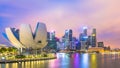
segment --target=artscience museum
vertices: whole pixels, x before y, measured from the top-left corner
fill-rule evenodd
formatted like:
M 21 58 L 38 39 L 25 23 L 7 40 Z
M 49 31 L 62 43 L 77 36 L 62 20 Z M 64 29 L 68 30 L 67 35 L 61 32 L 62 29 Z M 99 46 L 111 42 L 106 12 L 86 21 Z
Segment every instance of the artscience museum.
M 14 47 L 19 48 L 30 48 L 34 49 L 43 48 L 47 45 L 47 29 L 45 24 L 43 23 L 37 23 L 37 25 L 35 31 L 32 31 L 31 26 L 28 24 L 22 24 L 20 27 L 20 29 L 12 28 L 7 28 L 5 29 L 5 33 L 6 37 L 5 37 Z

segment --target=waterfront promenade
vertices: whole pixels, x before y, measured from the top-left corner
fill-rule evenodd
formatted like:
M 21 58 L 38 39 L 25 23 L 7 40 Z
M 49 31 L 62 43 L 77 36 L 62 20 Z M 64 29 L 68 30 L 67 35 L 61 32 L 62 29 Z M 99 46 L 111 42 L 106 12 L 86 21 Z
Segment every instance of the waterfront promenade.
M 56 57 L 45 57 L 43 58 L 33 58 L 29 59 L 25 58 L 26 59 L 20 59 L 8 60 L 0 60 L 0 63 L 18 63 L 23 62 L 34 61 L 45 60 L 56 59 Z
M 15 58 L 15 56 L 12 56 L 12 58 L 10 57 L 1 57 L 0 62 L 1 63 L 16 63 L 23 62 L 34 61 L 45 60 L 56 59 L 57 58 L 55 54 L 46 54 L 46 56 L 36 55 L 26 55 L 26 57 L 24 58 Z
M 120 68 L 120 62 L 119 64 L 120 60 L 120 53 L 116 52 L 117 53 L 109 53 L 111 54 L 107 53 L 103 53 L 105 54 L 99 53 L 57 53 L 56 56 L 57 58 L 56 59 L 46 60 L 44 59 L 39 61 L 38 59 L 29 61 L 30 60 L 23 62 L 25 61 L 20 62 L 10 63 L 0 63 L 0 68 Z

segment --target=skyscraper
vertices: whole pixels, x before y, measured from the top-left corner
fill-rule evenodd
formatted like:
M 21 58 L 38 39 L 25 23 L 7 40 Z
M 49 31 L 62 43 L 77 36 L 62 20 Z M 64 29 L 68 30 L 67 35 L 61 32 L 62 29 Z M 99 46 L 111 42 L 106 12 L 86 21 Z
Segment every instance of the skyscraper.
M 94 28 L 92 32 L 92 43 L 91 41 L 92 45 L 91 43 L 92 47 L 96 47 L 97 46 L 96 43 L 97 42 L 96 39 L 96 29 Z
M 50 40 L 55 40 L 55 31 L 51 31 L 50 34 Z
M 72 41 L 72 35 L 73 33 L 71 29 L 69 29 L 69 41 Z
M 47 35 L 48 39 L 48 41 L 47 50 L 48 48 L 51 49 L 57 49 L 57 40 L 55 36 L 55 31 L 50 31 L 52 32 L 48 32 L 48 37 Z
M 87 36 L 87 27 L 83 27 L 83 35 L 86 36 Z
M 92 36 L 91 35 L 89 36 L 88 37 L 87 43 L 88 47 L 92 47 Z
M 50 32 L 47 32 L 47 41 L 51 40 L 50 39 Z
M 72 30 L 70 28 L 69 30 L 65 30 L 65 35 L 64 35 L 67 40 L 72 41 Z
M 80 35 L 79 38 L 81 45 L 81 50 L 86 50 L 87 48 L 87 43 L 88 39 L 87 32 L 87 27 L 83 27 L 83 31 Z
M 70 29 L 66 30 L 65 31 L 65 36 L 64 34 L 65 42 L 65 46 L 70 49 L 71 49 L 72 45 L 72 30 Z

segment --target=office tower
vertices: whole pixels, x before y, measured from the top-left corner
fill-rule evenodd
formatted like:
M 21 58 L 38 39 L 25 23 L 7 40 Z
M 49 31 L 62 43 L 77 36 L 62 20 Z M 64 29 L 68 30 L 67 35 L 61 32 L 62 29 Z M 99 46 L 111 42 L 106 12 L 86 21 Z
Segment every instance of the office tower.
M 72 41 L 72 30 L 70 28 L 69 30 L 65 30 L 65 36 L 64 34 L 65 38 L 69 41 Z
M 69 49 L 71 49 L 72 45 L 72 30 L 70 29 L 66 30 L 65 31 L 65 36 L 64 34 L 65 42 L 65 46 Z
M 98 47 L 104 47 L 104 43 L 102 42 L 98 42 Z
M 55 40 L 55 31 L 51 31 L 50 34 L 50 40 Z
M 50 32 L 47 32 L 47 41 L 51 40 L 50 39 Z
M 80 33 L 79 38 L 80 41 L 84 41 L 83 36 L 84 36 L 83 33 Z
M 81 44 L 79 40 L 77 40 L 76 45 L 76 50 L 80 50 L 81 48 Z
M 57 44 L 58 38 L 55 37 L 55 31 L 50 31 L 52 32 L 48 32 L 48 42 L 47 47 L 48 49 L 52 49 L 56 50 L 57 48 L 57 46 L 58 42 Z
M 92 32 L 92 47 L 96 47 L 97 46 L 96 43 L 97 42 L 96 39 L 96 29 L 94 28 Z
M 80 35 L 79 38 L 81 45 L 81 50 L 86 50 L 88 45 L 87 44 L 88 40 L 87 31 L 87 27 L 83 27 L 83 31 Z
M 87 41 L 88 38 L 87 33 L 87 27 L 83 27 L 83 34 L 82 32 L 83 37 L 82 35 L 84 41 Z
M 92 47 L 92 36 L 88 36 L 88 38 L 87 43 L 88 47 Z
M 87 36 L 87 27 L 83 27 L 83 35 L 86 36 Z
M 72 41 L 72 37 L 73 39 L 72 34 L 72 30 L 70 28 L 69 33 L 69 41 Z

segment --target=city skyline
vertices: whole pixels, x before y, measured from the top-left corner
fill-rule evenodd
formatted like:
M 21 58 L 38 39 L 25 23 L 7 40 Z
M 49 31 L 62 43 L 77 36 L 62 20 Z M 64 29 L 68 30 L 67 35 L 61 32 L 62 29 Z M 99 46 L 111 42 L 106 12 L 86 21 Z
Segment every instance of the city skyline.
M 89 0 L 84 1 L 78 0 L 63 0 L 59 1 L 55 0 L 47 1 L 48 0 L 32 1 L 16 1 L 16 2 L 1 0 L 0 3 L 0 11 L 1 9 L 0 18 L 0 39 L 1 37 L 0 42 L 1 44 L 6 43 L 6 40 L 2 37 L 2 33 L 6 27 L 12 27 L 19 28 L 19 25 L 25 23 L 32 25 L 32 28 L 34 31 L 33 27 L 35 27 L 37 22 L 39 21 L 45 23 L 47 27 L 48 31 L 55 30 L 56 34 L 56 36 L 61 38 L 64 34 L 64 31 L 67 29 L 72 29 L 73 31 L 73 36 L 74 36 L 78 37 L 82 30 L 82 27 L 87 26 L 88 26 L 88 29 L 96 28 L 97 32 L 97 37 L 98 41 L 102 41 L 104 42 L 106 46 L 112 46 L 110 47 L 115 48 L 119 47 L 120 49 L 119 43 L 120 45 L 119 41 L 120 37 L 119 38 L 120 30 L 119 26 L 120 20 L 120 9 L 117 9 L 120 7 L 119 3 L 120 1 L 116 0 L 114 1 L 110 0 L 103 1 L 105 0 L 98 1 L 94 0 L 88 1 Z

